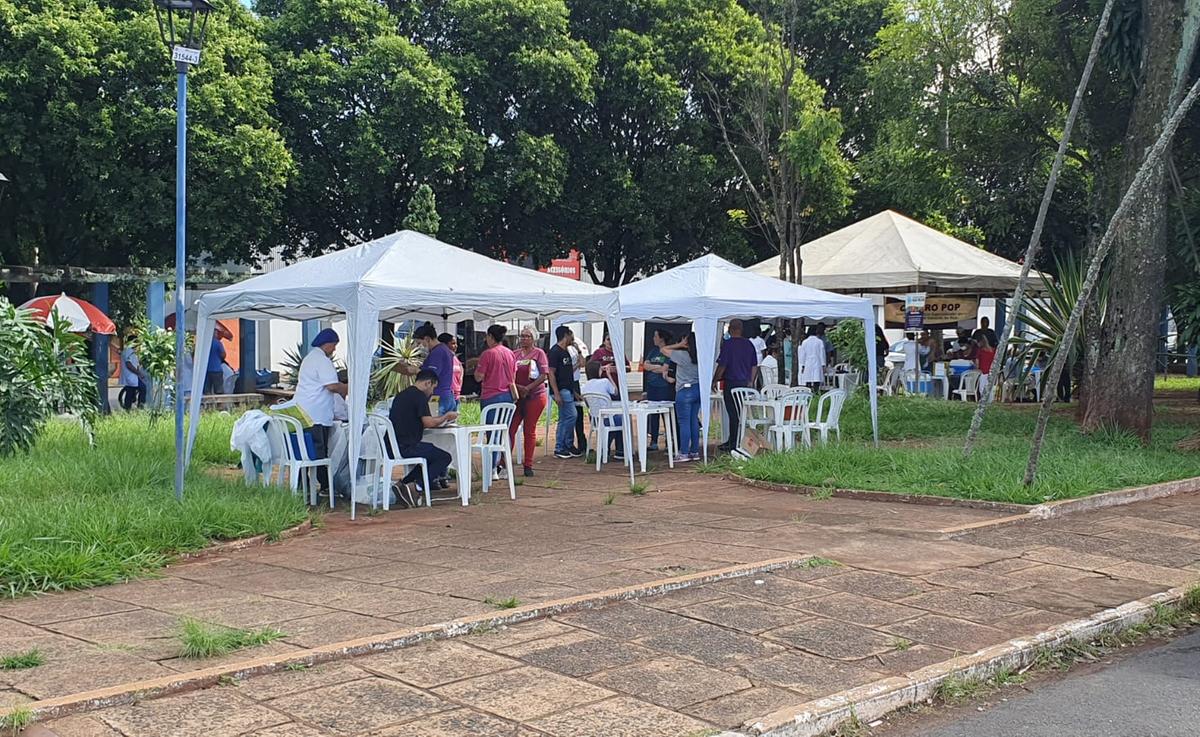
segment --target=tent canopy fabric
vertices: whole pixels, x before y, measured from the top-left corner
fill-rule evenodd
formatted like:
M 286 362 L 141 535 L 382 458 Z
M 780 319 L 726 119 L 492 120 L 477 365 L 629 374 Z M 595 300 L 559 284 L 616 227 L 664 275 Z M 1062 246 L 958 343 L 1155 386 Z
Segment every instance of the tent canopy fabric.
M 867 356 L 874 356 L 875 311 L 869 299 L 835 294 L 757 274 L 710 254 L 666 271 L 618 288 L 621 318 L 638 320 L 689 320 L 694 322 L 702 392 L 711 386 L 718 349 L 718 322 L 737 317 L 832 319 L 849 318 L 864 321 Z M 710 402 L 702 401 L 702 437 L 707 439 L 711 418 Z M 877 401 L 874 390 L 870 396 L 874 437 L 878 440 Z M 876 375 L 874 361 L 868 361 L 868 386 L 876 386 Z
M 1007 295 L 1013 291 L 1019 278 L 1021 265 L 966 243 L 891 210 L 887 210 L 802 245 L 800 251 L 803 284 L 817 289 L 856 293 L 903 293 L 912 291 L 971 293 L 986 295 Z M 751 272 L 778 278 L 781 259 L 777 256 L 750 267 Z M 1035 290 L 1041 288 L 1037 272 L 1033 272 L 1030 287 Z
M 355 247 L 327 254 L 203 294 L 197 302 L 197 334 L 211 335 L 216 318 L 231 317 L 301 320 L 344 317 L 349 330 L 339 348 L 347 359 L 349 382 L 348 404 L 351 428 L 364 427 L 370 368 L 379 341 L 379 322 L 413 319 L 503 319 L 507 320 L 581 313 L 609 323 L 615 351 L 624 352 L 616 292 L 604 287 L 582 283 L 504 263 L 412 231 L 401 231 Z M 198 426 L 204 371 L 193 372 L 187 457 L 189 461 Z M 194 366 L 206 366 L 212 341 L 197 340 Z M 359 459 L 360 432 L 349 433 L 351 461 Z M 628 387 L 623 373 L 619 376 L 623 407 L 628 411 Z M 354 485 L 358 474 L 351 474 Z

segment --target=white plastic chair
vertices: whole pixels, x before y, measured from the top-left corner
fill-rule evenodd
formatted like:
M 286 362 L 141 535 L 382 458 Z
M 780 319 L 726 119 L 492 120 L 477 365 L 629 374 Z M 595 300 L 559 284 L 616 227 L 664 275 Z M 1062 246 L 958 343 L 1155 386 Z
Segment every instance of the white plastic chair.
M 771 383 L 763 386 L 761 393 L 764 398 L 771 399 L 777 399 L 792 390 L 792 387 L 777 383 Z
M 811 392 L 805 391 L 796 391 L 788 394 L 781 399 L 782 415 L 776 419 L 776 423 L 769 428 L 770 437 L 775 448 L 779 450 L 792 450 L 795 446 L 795 435 L 802 435 L 804 447 L 811 447 L 808 407 L 811 399 Z
M 364 451 L 364 457 L 374 461 L 376 479 L 382 485 L 374 488 L 382 489 L 383 507 L 385 511 L 390 509 L 390 491 L 395 469 L 403 469 L 414 466 L 420 467 L 421 471 L 426 508 L 431 507 L 431 492 L 427 461 L 423 458 L 406 458 L 402 456 L 392 423 L 388 417 L 373 413 L 368 415 L 368 426 L 364 434 L 364 448 L 370 448 L 370 454 Z M 372 493 L 372 510 L 378 506 L 376 495 Z
M 290 488 L 295 492 L 300 489 L 301 476 L 303 472 L 304 489 L 306 497 L 311 505 L 315 505 L 317 501 L 318 486 L 316 477 L 317 469 L 324 468 L 332 476 L 330 459 L 313 459 L 309 453 L 300 422 L 290 417 L 282 415 L 271 416 L 268 433 L 275 433 L 282 442 L 284 453 L 282 460 L 289 477 Z M 329 491 L 330 497 L 330 508 L 334 508 L 334 494 L 331 482 Z M 280 479 L 282 482 L 282 468 Z
M 622 426 L 610 420 L 622 416 L 622 409 L 612 407 L 612 401 L 609 396 L 597 393 L 584 393 L 583 398 L 588 411 L 590 425 L 589 436 L 589 447 L 594 448 L 596 455 L 596 471 L 600 470 L 603 463 L 608 463 L 609 437 L 611 433 L 620 436 L 623 432 Z M 625 449 L 627 454 L 630 449 Z
M 848 396 L 853 394 L 861 382 L 861 373 L 855 369 L 844 373 L 837 374 L 837 379 L 839 383 L 839 388 L 845 391 Z
M 879 388 L 881 394 L 888 396 L 895 396 L 899 391 L 901 384 L 903 370 L 896 366 L 891 366 L 886 373 L 883 381 Z
M 819 432 L 822 444 L 827 444 L 830 429 L 836 432 L 838 440 L 841 441 L 840 430 L 840 413 L 846 398 L 846 393 L 841 390 L 833 390 L 823 395 L 819 400 L 814 421 L 807 423 L 807 428 Z
M 768 386 L 773 385 L 778 383 L 778 375 L 779 371 L 778 366 L 774 367 L 759 365 L 759 374 L 760 382 L 764 389 Z
M 974 401 L 978 401 L 979 397 L 979 388 L 981 372 L 977 370 L 968 370 L 961 375 L 960 382 L 960 388 L 953 391 L 953 394 L 966 402 L 969 396 Z
M 740 422 L 736 429 L 736 442 L 734 447 L 741 447 L 744 437 L 744 428 L 758 429 L 769 425 L 771 420 L 760 416 L 748 416 L 745 404 L 746 400 L 762 398 L 758 390 L 747 387 L 739 387 L 731 390 L 731 392 Z
M 511 499 L 516 499 L 513 472 L 514 467 L 512 450 L 509 440 L 509 428 L 516 412 L 516 405 L 512 403 L 496 403 L 483 409 L 480 428 L 472 432 L 471 453 L 479 451 L 481 460 L 482 493 L 489 493 L 492 477 L 492 472 L 495 467 L 493 453 L 502 457 L 508 469 L 507 478 Z

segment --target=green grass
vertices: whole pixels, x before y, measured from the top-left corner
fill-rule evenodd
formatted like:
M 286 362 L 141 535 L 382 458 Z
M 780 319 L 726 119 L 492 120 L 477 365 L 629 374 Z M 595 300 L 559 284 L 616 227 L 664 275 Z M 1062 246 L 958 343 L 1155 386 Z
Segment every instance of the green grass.
M 104 418 L 97 425 L 96 447 L 89 447 L 77 422 L 53 421 L 29 454 L 0 459 L 0 574 L 0 596 L 15 597 L 37 592 L 94 587 L 146 575 L 168 563 L 178 553 L 202 549 L 213 541 L 235 539 L 263 533 L 275 535 L 307 518 L 303 500 L 279 489 L 246 488 L 238 475 L 218 479 L 204 468 L 234 462 L 227 440 L 234 418 L 227 415 L 206 415 L 201 423 L 193 464 L 188 473 L 183 503 L 173 497 L 173 425 L 168 417 L 151 426 L 145 414 Z
M 512 609 L 517 608 L 520 604 L 518 597 L 497 598 L 499 597 L 488 597 L 484 599 L 484 603 L 495 607 L 499 609 Z
M 613 505 L 616 499 L 616 493 L 610 492 L 605 496 L 602 504 L 606 506 Z
M 1184 391 L 1184 390 L 1193 392 L 1200 391 L 1200 377 L 1189 377 L 1178 375 L 1170 375 L 1165 377 L 1162 374 L 1156 375 L 1154 387 L 1157 390 Z
M 1129 434 L 1107 431 L 1083 436 L 1068 416 L 1055 415 L 1049 424 L 1038 481 L 1030 488 L 1021 484 L 1036 414 L 1028 409 L 993 407 L 989 412 L 979 444 L 970 459 L 963 459 L 962 448 L 974 404 L 902 397 L 882 397 L 879 404 L 882 447 L 874 448 L 870 442 L 869 407 L 864 397 L 848 401 L 841 419 L 844 442 L 779 454 L 764 454 L 737 467 L 747 478 L 825 488 L 847 488 L 955 497 L 1027 504 L 1084 496 L 1104 491 L 1200 476 L 1200 453 L 1179 452 L 1173 445 L 1196 431 L 1193 426 L 1160 418 L 1154 427 L 1152 441 L 1145 447 Z
M 23 652 L 13 654 L 0 656 L 0 670 L 20 670 L 33 668 L 42 665 L 45 661 L 44 657 L 38 649 L 31 649 Z
M 6 730 L 9 734 L 15 737 L 26 727 L 34 721 L 34 712 L 28 706 L 17 706 L 10 709 L 9 712 L 0 718 L 0 729 Z
M 841 565 L 839 562 L 818 556 L 812 556 L 801 563 L 796 567 L 807 568 L 832 567 L 836 567 Z
M 629 494 L 635 496 L 644 496 L 647 492 L 647 486 L 645 483 L 638 482 L 631 484 Z
M 913 643 L 905 638 L 899 637 L 895 637 L 889 643 L 892 650 L 899 652 L 903 652 L 908 650 L 912 647 Z
M 178 637 L 181 643 L 180 657 L 196 659 L 222 656 L 238 650 L 267 644 L 286 636 L 281 631 L 271 628 L 248 630 L 224 627 L 186 618 L 181 621 Z

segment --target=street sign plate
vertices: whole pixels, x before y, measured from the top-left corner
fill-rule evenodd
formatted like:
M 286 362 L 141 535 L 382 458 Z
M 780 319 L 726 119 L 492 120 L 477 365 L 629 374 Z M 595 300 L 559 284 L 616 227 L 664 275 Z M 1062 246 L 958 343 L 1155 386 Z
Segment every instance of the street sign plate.
M 176 62 L 180 62 L 192 65 L 197 65 L 200 61 L 200 50 L 181 46 L 174 46 L 172 49 L 172 60 Z

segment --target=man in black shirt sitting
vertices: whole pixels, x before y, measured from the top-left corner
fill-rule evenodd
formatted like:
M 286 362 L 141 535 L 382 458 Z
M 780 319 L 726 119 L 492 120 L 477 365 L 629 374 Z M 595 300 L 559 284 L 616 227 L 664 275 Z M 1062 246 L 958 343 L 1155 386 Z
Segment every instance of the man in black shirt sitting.
M 451 423 L 458 417 L 457 412 L 449 412 L 433 418 L 429 408 L 429 400 L 438 383 L 438 376 L 433 370 L 423 369 L 417 373 L 413 384 L 396 395 L 393 400 L 389 414 L 401 456 L 409 459 L 422 458 L 427 461 L 429 478 L 432 484 L 446 476 L 451 459 L 450 454 L 422 440 L 424 429 L 444 426 Z M 394 489 L 401 504 L 411 507 L 419 506 L 424 492 L 417 480 L 421 477 L 419 467 L 414 467 Z

